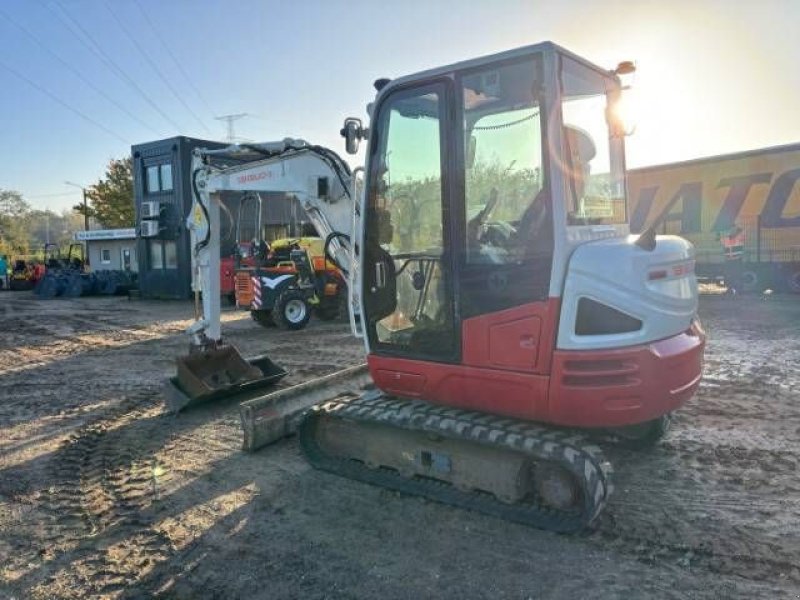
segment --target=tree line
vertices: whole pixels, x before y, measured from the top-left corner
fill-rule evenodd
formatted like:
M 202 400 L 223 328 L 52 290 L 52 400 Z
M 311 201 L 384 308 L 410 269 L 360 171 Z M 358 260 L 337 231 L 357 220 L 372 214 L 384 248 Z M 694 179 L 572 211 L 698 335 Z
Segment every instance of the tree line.
M 0 255 L 14 256 L 42 256 L 45 244 L 49 242 L 63 248 L 73 240 L 74 233 L 84 229 L 84 207 L 82 203 L 59 213 L 32 208 L 22 192 L 0 189 Z M 131 157 L 118 160 L 112 159 L 106 169 L 105 176 L 93 185 L 86 188 L 88 214 L 92 227 L 107 228 L 125 228 L 135 226 L 135 209 Z

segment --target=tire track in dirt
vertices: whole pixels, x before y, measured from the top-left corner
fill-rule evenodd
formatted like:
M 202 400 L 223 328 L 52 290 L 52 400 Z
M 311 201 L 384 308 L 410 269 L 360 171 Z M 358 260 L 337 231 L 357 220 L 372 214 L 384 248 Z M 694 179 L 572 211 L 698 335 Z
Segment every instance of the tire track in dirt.
M 770 303 L 744 298 L 735 302 L 701 297 L 701 316 L 710 338 L 705 353 L 704 375 L 698 395 L 676 414 L 674 422 L 677 426 L 656 448 L 639 454 L 612 448 L 607 451 L 616 468 L 617 495 L 612 498 L 593 538 L 599 543 L 651 565 L 667 563 L 687 569 L 698 569 L 748 580 L 781 583 L 796 587 L 800 582 L 800 504 L 796 501 L 800 492 L 800 405 L 796 402 L 800 371 L 796 358 L 798 354 L 796 308 L 790 298 Z
M 593 536 L 597 541 L 650 565 L 665 563 L 753 580 L 800 584 L 800 508 L 794 501 L 800 488 L 797 475 L 800 468 L 800 454 L 781 448 L 765 448 L 753 443 L 742 445 L 728 434 L 726 443 L 719 439 L 699 440 L 689 438 L 704 432 L 687 431 L 673 433 L 648 453 L 639 454 L 617 448 L 607 450 L 617 468 L 617 495 L 612 499 Z
M 730 575 L 754 581 L 789 582 L 800 585 L 800 560 L 796 554 L 781 544 L 755 539 L 743 531 L 736 531 L 736 536 L 732 540 L 718 534 L 711 537 L 708 532 L 694 532 L 683 518 L 670 518 L 665 516 L 633 519 L 630 514 L 620 516 L 612 509 L 604 515 L 594 538 L 604 546 L 635 557 L 641 562 L 653 566 L 663 563 L 670 563 L 687 568 L 700 568 L 719 574 Z
M 149 423 L 137 425 L 161 411 L 154 406 L 155 390 L 144 390 L 128 396 L 112 409 L 92 419 L 64 442 L 55 465 L 54 482 L 49 491 L 47 502 L 50 516 L 43 539 L 61 552 L 52 558 L 57 571 L 46 581 L 41 583 L 32 590 L 38 596 L 47 597 L 52 589 L 67 590 L 81 590 L 73 597 L 84 597 L 86 592 L 106 598 L 135 583 L 149 568 L 168 557 L 172 551 L 171 543 L 164 534 L 150 527 L 153 518 L 148 512 L 154 496 L 154 462 L 148 438 L 157 443 L 159 437 L 146 430 Z
M 121 330 L 97 331 L 85 334 L 77 333 L 73 335 L 61 336 L 57 340 L 50 339 L 46 344 L 18 346 L 11 350 L 0 350 L 0 364 L 9 365 L 0 370 L 2 376 L 47 366 L 53 362 L 83 353 L 91 352 L 98 353 L 137 343 L 158 340 L 175 333 L 181 329 L 173 330 L 161 327 L 147 328 Z
M 0 437 L 0 448 L 10 452 L 16 447 L 29 445 L 33 436 L 43 437 L 55 432 L 64 430 L 66 426 L 78 427 L 98 411 L 142 387 L 139 382 L 91 377 L 90 381 L 64 382 L 56 383 L 45 380 L 32 385 L 23 379 L 16 381 L 6 381 L 11 377 L 0 385 L 0 421 L 3 425 Z

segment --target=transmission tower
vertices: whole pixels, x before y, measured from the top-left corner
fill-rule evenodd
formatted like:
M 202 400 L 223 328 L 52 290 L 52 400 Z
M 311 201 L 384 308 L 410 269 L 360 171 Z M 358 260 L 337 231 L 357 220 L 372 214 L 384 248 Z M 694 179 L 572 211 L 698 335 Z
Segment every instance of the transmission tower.
M 227 137 L 226 141 L 231 143 L 235 142 L 237 138 L 234 133 L 234 122 L 242 118 L 249 116 L 248 113 L 236 113 L 238 114 L 221 115 L 223 116 L 213 117 L 217 120 L 224 121 L 227 123 Z

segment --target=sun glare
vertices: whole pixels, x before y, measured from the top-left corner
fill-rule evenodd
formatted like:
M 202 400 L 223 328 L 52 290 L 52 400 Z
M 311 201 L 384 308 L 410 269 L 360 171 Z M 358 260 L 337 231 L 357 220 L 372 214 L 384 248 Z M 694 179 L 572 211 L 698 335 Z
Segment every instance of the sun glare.
M 615 119 L 621 124 L 626 135 L 632 135 L 636 130 L 639 121 L 640 115 L 638 100 L 637 94 L 635 88 L 629 88 L 624 90 L 620 98 L 614 105 L 613 110 Z

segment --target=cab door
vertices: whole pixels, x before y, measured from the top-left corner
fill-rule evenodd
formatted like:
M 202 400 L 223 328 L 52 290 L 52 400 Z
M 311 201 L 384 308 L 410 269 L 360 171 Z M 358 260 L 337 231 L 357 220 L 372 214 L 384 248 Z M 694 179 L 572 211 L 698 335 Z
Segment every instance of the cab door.
M 446 110 L 451 94 L 448 83 L 440 81 L 398 90 L 391 93 L 378 105 L 373 127 L 365 220 L 363 285 L 365 324 L 372 353 L 453 363 L 458 360 L 459 342 L 454 315 L 451 242 L 447 224 L 449 188 L 447 161 L 448 151 L 447 118 L 451 111 Z

